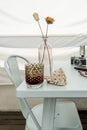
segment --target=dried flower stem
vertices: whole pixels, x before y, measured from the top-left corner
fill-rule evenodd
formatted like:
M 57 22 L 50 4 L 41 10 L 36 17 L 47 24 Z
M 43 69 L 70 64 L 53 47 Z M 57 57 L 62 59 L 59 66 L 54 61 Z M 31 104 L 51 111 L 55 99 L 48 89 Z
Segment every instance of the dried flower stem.
M 42 62 L 43 62 L 44 56 L 45 55 L 45 47 L 48 48 L 48 47 L 46 43 L 47 43 L 48 25 L 47 23 L 46 36 L 42 38 L 44 38 L 44 43 L 45 43 L 44 50 L 43 50 L 43 57 L 42 57 Z M 46 50 L 49 51 L 48 49 Z M 47 55 L 50 56 L 49 54 Z M 48 53 L 50 53 L 48 52 Z M 42 32 L 43 33 L 43 32 Z M 44 35 L 43 36 L 44 36 Z
M 48 23 L 47 25 L 46 33 L 46 37 L 47 39 L 48 29 Z
M 51 75 L 51 60 L 49 50 L 47 44 L 46 44 L 48 55 L 50 67 L 50 77 Z M 47 40 L 48 29 L 48 25 L 47 23 L 46 35 L 46 42 Z
M 39 21 L 37 21 L 41 32 L 44 43 L 45 43 L 45 37 L 42 30 L 41 26 Z M 44 45 L 43 55 L 41 63 L 43 62 L 45 51 L 45 47 Z M 39 56 L 39 60 L 40 62 L 40 58 Z
M 51 61 L 50 56 L 49 50 L 47 44 L 47 39 L 48 29 L 48 25 L 47 23 L 46 36 L 44 36 L 41 26 L 39 21 L 38 20 L 38 24 L 40 28 L 43 40 L 45 44 L 43 52 L 43 54 L 41 64 L 43 62 L 45 54 L 45 48 L 47 48 L 48 57 L 50 66 L 51 66 Z M 50 76 L 51 74 L 51 67 L 50 68 Z M 40 57 L 39 58 L 40 60 Z
M 45 39 L 43 38 L 45 38 L 43 33 L 39 20 L 38 23 L 42 36 L 44 43 L 45 41 Z
M 51 60 L 49 50 L 47 45 L 47 41 L 45 44 L 46 44 L 47 52 L 48 52 L 48 56 L 50 67 L 50 77 L 51 75 L 51 70 L 52 72 L 51 64 Z

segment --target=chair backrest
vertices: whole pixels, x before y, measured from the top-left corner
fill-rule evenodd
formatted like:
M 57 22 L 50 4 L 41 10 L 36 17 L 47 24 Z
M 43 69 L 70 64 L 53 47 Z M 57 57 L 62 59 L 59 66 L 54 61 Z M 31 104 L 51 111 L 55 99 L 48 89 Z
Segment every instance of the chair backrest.
M 10 79 L 13 83 L 15 86 L 16 87 L 20 85 L 20 84 L 23 80 L 21 77 L 19 66 L 19 64 L 17 64 L 21 61 L 20 60 L 24 61 L 21 63 L 27 64 L 25 63 L 29 63 L 29 61 L 25 58 L 21 56 L 17 55 L 12 55 L 8 57 L 4 64 L 5 68 L 6 71 Z

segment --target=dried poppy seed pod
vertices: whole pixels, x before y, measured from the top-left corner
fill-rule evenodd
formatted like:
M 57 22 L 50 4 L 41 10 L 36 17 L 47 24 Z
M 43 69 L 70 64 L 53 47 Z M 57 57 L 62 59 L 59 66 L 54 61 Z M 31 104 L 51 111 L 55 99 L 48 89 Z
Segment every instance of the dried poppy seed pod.
M 33 16 L 36 21 L 39 21 L 39 17 L 38 13 L 33 13 Z

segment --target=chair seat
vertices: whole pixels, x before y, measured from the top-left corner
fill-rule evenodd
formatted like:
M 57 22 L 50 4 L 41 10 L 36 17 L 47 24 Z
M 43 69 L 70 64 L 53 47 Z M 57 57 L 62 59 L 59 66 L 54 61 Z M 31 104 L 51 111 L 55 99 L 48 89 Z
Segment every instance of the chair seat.
M 82 130 L 82 126 L 80 120 L 75 104 L 72 102 L 57 102 L 56 105 L 55 119 L 54 124 L 54 130 Z M 38 104 L 40 105 L 35 106 L 32 110 L 38 121 L 41 127 L 42 121 L 42 116 L 43 108 L 43 104 Z M 30 116 L 31 115 L 29 115 L 26 121 L 26 130 L 38 130 Z

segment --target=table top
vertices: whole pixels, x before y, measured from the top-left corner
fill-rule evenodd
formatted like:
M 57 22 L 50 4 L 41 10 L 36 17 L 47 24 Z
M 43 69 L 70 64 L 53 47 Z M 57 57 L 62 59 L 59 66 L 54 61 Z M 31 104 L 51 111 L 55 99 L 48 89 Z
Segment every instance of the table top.
M 87 78 L 85 77 L 80 76 L 80 75 L 77 70 L 74 69 L 72 65 L 68 62 L 69 63 L 65 62 L 61 62 L 59 63 L 55 62 L 55 67 L 54 71 L 55 70 L 61 67 L 64 71 L 66 75 L 67 79 L 67 85 L 63 86 L 59 86 L 48 84 L 45 82 L 44 82 L 42 87 L 40 88 L 34 89 L 28 88 L 26 82 L 24 81 L 16 90 L 16 96 L 19 97 L 39 97 L 37 98 L 42 97 L 51 97 L 56 98 L 54 97 L 63 98 L 81 98 L 79 97 L 83 98 L 81 97 L 86 98 L 87 96 Z

